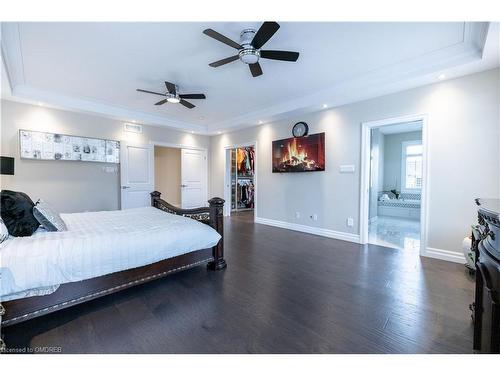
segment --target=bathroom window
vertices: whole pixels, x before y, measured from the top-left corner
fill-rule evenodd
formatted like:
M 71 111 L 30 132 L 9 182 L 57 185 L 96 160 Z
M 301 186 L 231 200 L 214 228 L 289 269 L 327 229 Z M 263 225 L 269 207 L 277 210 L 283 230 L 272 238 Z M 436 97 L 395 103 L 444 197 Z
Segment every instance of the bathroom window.
M 422 154 L 423 150 L 422 143 L 419 139 L 418 141 L 410 141 L 402 143 L 402 177 L 403 185 L 402 183 L 403 190 L 410 191 L 420 190 L 422 186 Z

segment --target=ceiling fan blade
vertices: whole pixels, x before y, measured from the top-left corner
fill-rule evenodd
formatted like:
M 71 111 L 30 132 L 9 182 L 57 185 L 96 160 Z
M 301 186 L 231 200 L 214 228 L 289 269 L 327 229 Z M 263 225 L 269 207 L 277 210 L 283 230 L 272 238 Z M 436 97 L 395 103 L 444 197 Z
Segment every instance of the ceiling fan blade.
M 280 27 L 279 23 L 273 22 L 264 22 L 259 29 L 255 35 L 251 43 L 255 49 L 260 49 L 276 32 Z
M 164 99 L 156 103 L 154 104 L 156 105 L 162 105 L 166 103 L 167 101 L 167 99 Z
M 263 74 L 261 67 L 259 63 L 254 63 L 256 64 L 249 64 L 249 66 L 252 76 L 255 77 L 259 76 Z
M 185 99 L 206 99 L 206 98 L 205 94 L 180 94 L 179 97 Z
M 203 32 L 204 34 L 217 40 L 236 49 L 242 49 L 243 47 L 239 44 L 212 29 L 205 29 Z
M 166 95 L 163 93 L 159 93 L 146 90 L 141 89 L 137 89 L 137 91 L 142 92 L 153 94 L 164 96 Z
M 175 84 L 165 81 L 166 89 L 167 87 L 168 92 L 174 95 L 176 95 L 176 88 Z
M 298 52 L 285 51 L 267 50 L 261 50 L 260 53 L 260 57 L 269 59 L 285 61 L 290 61 L 294 62 L 298 60 L 299 54 Z
M 218 67 L 234 61 L 237 60 L 238 60 L 239 56 L 237 55 L 236 55 L 214 62 L 209 64 L 209 66 L 214 67 Z
M 195 105 L 183 99 L 180 100 L 180 104 L 181 104 L 190 109 L 191 109 L 195 107 Z

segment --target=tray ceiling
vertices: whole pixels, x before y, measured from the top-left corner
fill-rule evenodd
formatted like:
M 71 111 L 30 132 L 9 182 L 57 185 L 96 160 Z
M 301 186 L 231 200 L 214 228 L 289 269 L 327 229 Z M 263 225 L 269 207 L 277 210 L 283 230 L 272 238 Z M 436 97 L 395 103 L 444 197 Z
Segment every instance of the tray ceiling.
M 423 78 L 469 63 L 481 60 L 488 27 L 488 23 L 303 23 L 283 22 L 274 37 L 266 44 L 266 48 L 298 51 L 301 55 L 296 63 L 262 60 L 263 76 L 252 78 L 247 66 L 239 61 L 214 69 L 208 66 L 210 62 L 233 55 L 235 50 L 202 34 L 204 28 L 212 28 L 237 41 L 242 28 L 259 28 L 260 23 L 194 23 L 2 23 L 2 49 L 14 98 L 37 101 L 74 110 L 97 113 L 125 120 L 210 133 L 222 130 L 253 125 L 302 111 L 318 110 L 323 103 L 332 106 L 422 84 L 429 83 Z M 207 100 L 192 100 L 196 108 L 189 110 L 179 105 L 153 106 L 159 97 L 138 92 L 137 88 L 164 92 L 164 79 L 178 84 L 181 91 L 206 93 Z

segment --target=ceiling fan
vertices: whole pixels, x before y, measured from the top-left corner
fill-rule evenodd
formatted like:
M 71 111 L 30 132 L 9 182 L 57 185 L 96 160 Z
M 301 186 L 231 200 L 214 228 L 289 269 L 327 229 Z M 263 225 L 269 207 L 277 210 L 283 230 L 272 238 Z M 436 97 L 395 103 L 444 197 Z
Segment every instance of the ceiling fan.
M 213 38 L 238 50 L 238 54 L 209 64 L 212 67 L 218 67 L 234 61 L 239 60 L 249 65 L 249 68 L 253 77 L 259 76 L 263 74 L 259 61 L 260 58 L 296 62 L 299 56 L 298 52 L 270 50 L 261 50 L 261 48 L 276 32 L 281 26 L 275 22 L 264 22 L 261 26 L 258 31 L 251 29 L 246 29 L 241 32 L 240 37 L 240 43 L 237 43 L 212 29 L 205 29 L 203 33 Z
M 160 93 L 141 89 L 137 89 L 137 91 L 142 92 L 158 95 L 166 97 L 166 98 L 154 104 L 157 105 L 162 105 L 167 102 L 176 104 L 179 103 L 191 110 L 195 105 L 185 100 L 186 99 L 206 99 L 206 96 L 203 94 L 179 94 L 178 90 L 178 86 L 172 83 L 165 81 L 165 84 L 167 91 L 166 93 Z

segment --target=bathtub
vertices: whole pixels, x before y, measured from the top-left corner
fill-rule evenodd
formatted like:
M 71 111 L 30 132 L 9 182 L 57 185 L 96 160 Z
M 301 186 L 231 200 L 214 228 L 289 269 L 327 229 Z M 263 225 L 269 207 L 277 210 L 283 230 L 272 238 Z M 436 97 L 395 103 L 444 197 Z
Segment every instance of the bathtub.
M 389 199 L 391 200 L 378 201 L 377 214 L 379 216 L 386 216 L 399 217 L 409 219 L 418 220 L 420 217 L 420 209 L 421 201 L 416 199 Z

